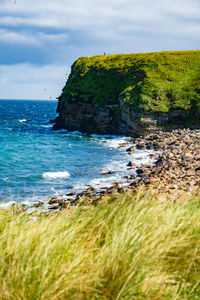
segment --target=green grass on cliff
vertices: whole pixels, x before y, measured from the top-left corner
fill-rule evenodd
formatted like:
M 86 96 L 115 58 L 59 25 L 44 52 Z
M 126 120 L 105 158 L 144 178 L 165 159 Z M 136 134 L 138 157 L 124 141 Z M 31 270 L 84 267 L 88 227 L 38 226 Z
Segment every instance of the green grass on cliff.
M 174 109 L 181 109 L 194 111 L 200 111 L 200 50 L 194 51 L 176 51 L 132 54 L 106 55 L 88 57 L 81 57 L 73 64 L 71 73 L 66 85 L 63 90 L 62 97 L 64 101 L 72 98 L 95 103 L 101 105 L 118 104 L 121 97 L 127 103 L 131 104 L 134 110 L 156 111 L 167 112 Z
M 200 198 L 193 198 L 182 201 L 178 198 L 176 203 L 160 203 L 152 200 L 148 193 L 133 195 L 123 195 L 114 200 L 112 198 L 96 207 L 81 207 L 52 216 L 44 216 L 35 220 L 26 215 L 17 214 L 13 211 L 0 211 L 0 300 L 48 300 L 63 299 L 114 300 L 167 299 L 171 300 L 200 299 Z

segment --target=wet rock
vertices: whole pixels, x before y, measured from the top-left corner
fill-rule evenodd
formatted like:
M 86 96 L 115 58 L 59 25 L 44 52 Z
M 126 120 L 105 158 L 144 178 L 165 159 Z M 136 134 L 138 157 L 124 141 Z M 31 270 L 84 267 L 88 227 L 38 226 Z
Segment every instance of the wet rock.
M 151 144 L 146 144 L 146 149 L 148 150 L 152 150 L 153 149 L 153 145 Z
M 140 168 L 136 170 L 136 173 L 139 174 L 143 174 L 144 172 L 145 171 L 141 168 Z
M 142 168 L 145 168 L 146 170 L 146 168 L 150 169 L 151 167 L 151 165 L 145 164 L 144 164 L 143 163 Z
M 104 171 L 99 174 L 101 175 L 111 175 L 117 173 L 114 171 Z
M 133 147 L 128 147 L 130 148 L 126 149 L 126 152 L 134 152 L 135 150 L 135 148 Z
M 150 155 L 150 157 L 155 159 L 156 161 L 154 166 L 148 170 L 144 169 L 137 172 L 140 176 L 140 181 L 145 182 L 146 179 L 146 184 L 151 183 L 155 185 L 163 183 L 165 187 L 169 189 L 175 186 L 179 187 L 181 185 L 190 186 L 194 186 L 198 180 L 197 178 L 199 175 L 199 165 L 197 165 L 197 162 L 200 157 L 200 135 L 194 131 L 188 130 L 176 130 L 171 132 L 160 132 L 156 135 L 150 135 L 143 138 L 143 142 L 142 144 L 142 139 L 138 140 L 138 144 L 152 145 L 153 141 L 153 147 L 155 151 L 165 150 L 164 152 L 156 157 L 157 154 Z M 149 175 L 150 179 L 147 179 Z
M 145 150 L 146 149 L 146 145 L 144 144 L 137 144 L 136 147 L 138 150 Z
M 48 123 L 52 123 L 52 124 L 56 123 L 56 119 L 52 119 L 48 121 L 50 122 Z
M 135 167 L 137 165 L 135 163 L 130 161 L 127 165 L 127 166 L 131 167 Z
M 120 187 L 119 183 L 117 182 L 113 184 L 115 185 L 112 186 L 113 189 L 119 189 Z
M 34 203 L 32 207 L 38 208 L 42 206 L 43 206 L 44 202 L 40 201 L 36 202 L 35 205 Z
M 58 199 L 54 197 L 52 198 L 48 201 L 48 204 L 52 205 L 53 204 L 59 203 L 59 199 Z
M 75 196 L 76 194 L 74 192 L 70 192 L 66 194 L 66 196 L 71 197 L 71 196 Z
M 149 157 L 153 159 L 158 159 L 159 155 L 155 154 L 149 154 Z
M 60 209 L 66 209 L 70 207 L 70 201 L 63 201 L 59 203 Z
M 50 210 L 60 210 L 60 205 L 58 204 L 54 204 L 50 206 L 47 208 Z

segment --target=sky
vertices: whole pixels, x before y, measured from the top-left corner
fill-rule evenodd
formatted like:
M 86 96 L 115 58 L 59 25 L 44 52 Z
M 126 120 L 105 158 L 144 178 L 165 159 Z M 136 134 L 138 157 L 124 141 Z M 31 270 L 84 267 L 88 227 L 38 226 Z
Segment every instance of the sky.
M 103 54 L 149 52 L 154 51 L 200 49 L 200 0 L 70 0 L 0 0 L 0 99 L 56 99 L 60 94 L 70 72 L 70 67 L 76 59 L 82 56 L 87 56 Z

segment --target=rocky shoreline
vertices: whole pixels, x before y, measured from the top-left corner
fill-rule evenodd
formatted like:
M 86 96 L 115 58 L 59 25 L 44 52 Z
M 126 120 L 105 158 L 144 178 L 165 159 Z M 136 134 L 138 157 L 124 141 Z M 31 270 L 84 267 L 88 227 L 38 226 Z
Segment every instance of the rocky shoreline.
M 163 200 L 166 200 L 169 194 L 183 193 L 194 190 L 198 191 L 200 186 L 200 131 L 185 129 L 178 129 L 170 132 L 164 132 L 160 131 L 146 136 L 134 139 L 128 139 L 126 144 L 121 145 L 120 147 L 126 147 L 126 151 L 130 156 L 130 161 L 127 166 L 127 167 L 131 172 L 129 176 L 124 176 L 123 181 L 117 182 L 109 188 L 105 187 L 98 189 L 90 186 L 85 190 L 77 194 L 71 192 L 67 194 L 66 193 L 67 199 L 57 198 L 53 198 L 48 201 L 48 210 L 53 211 L 58 211 L 76 206 L 82 204 L 95 204 L 111 195 L 115 195 L 120 192 L 131 192 L 138 189 L 138 187 L 142 186 L 146 188 L 152 187 L 156 188 L 157 193 L 161 194 Z M 154 154 L 149 154 L 152 160 L 152 164 L 143 164 L 138 168 L 131 159 L 135 149 L 142 150 L 152 150 Z M 42 206 L 43 202 L 39 202 L 33 205 L 38 208 Z M 109 174 L 107 173 L 101 173 L 102 176 Z M 108 172 L 112 175 L 112 171 Z
M 159 151 L 160 152 L 153 166 L 144 166 L 140 169 L 136 170 L 140 178 L 138 183 L 142 182 L 146 185 L 152 184 L 157 186 L 160 190 L 164 189 L 165 191 L 181 189 L 186 190 L 190 189 L 192 187 L 200 187 L 200 132 L 192 130 L 183 130 L 179 129 L 171 132 L 159 132 L 156 134 L 149 135 L 142 139 L 136 139 L 135 141 L 136 148 L 141 149 L 154 149 L 155 152 Z

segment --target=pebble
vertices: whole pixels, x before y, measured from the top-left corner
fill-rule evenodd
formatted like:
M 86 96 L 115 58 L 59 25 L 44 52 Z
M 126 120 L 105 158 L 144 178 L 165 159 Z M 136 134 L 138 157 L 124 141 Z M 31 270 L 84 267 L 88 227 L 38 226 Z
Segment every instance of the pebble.
M 134 152 L 135 148 L 139 150 L 143 150 L 150 149 L 154 151 L 154 154 L 150 154 L 150 158 L 154 161 L 154 165 L 142 165 L 136 169 L 136 164 L 131 161 L 127 164 L 128 169 L 134 172 L 129 176 L 124 176 L 125 181 L 127 184 L 126 188 L 119 185 L 123 182 L 114 184 L 109 188 L 101 188 L 100 190 L 96 190 L 91 186 L 84 191 L 76 195 L 70 192 L 65 195 L 70 196 L 75 196 L 75 198 L 66 200 L 62 199 L 52 198 L 49 201 L 49 209 L 54 210 L 68 209 L 79 203 L 95 203 L 108 195 L 114 194 L 119 192 L 136 189 L 141 186 L 149 187 L 151 185 L 161 192 L 165 191 L 165 199 L 170 191 L 184 190 L 187 191 L 194 187 L 199 188 L 200 186 L 200 135 L 198 131 L 186 129 L 188 130 L 179 129 L 169 132 L 160 131 L 147 136 L 129 140 L 129 146 L 126 150 L 127 154 Z M 111 171 L 106 172 L 102 172 L 101 175 L 109 175 L 115 173 Z M 120 147 L 124 147 L 123 143 Z M 134 146 L 130 146 L 131 143 Z
M 159 154 L 150 154 L 150 157 L 155 160 L 155 163 L 149 174 L 149 178 L 146 180 L 141 174 L 146 174 L 146 168 L 144 165 L 142 169 L 138 169 L 136 172 L 140 174 L 140 181 L 138 184 L 142 183 L 146 184 L 150 183 L 156 185 L 159 189 L 159 185 L 165 185 L 166 189 L 174 189 L 174 185 L 175 187 L 184 186 L 186 187 L 191 186 L 199 186 L 200 164 L 199 162 L 200 158 L 200 136 L 198 132 L 191 130 L 187 129 L 187 130 L 178 129 L 171 132 L 159 132 L 156 134 L 152 134 L 145 137 L 139 138 L 135 140 L 136 148 L 139 149 L 143 149 L 153 141 L 152 145 L 154 152 L 159 151 Z

